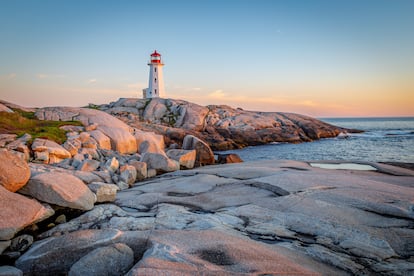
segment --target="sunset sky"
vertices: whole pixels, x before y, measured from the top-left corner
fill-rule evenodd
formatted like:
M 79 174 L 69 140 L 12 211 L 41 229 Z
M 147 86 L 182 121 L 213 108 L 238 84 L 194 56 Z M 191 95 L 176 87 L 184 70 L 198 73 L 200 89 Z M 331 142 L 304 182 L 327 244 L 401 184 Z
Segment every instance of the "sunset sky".
M 40 107 L 57 105 L 82 106 L 92 103 L 99 104 L 114 101 L 121 97 L 141 97 L 143 88 L 148 86 L 148 57 L 155 49 L 163 55 L 166 97 L 186 100 L 200 104 L 225 104 L 250 110 L 295 112 L 320 117 L 374 116 L 414 116 L 414 0 L 351 0 L 335 1 L 289 0 L 283 1 L 273 0 L 125 1 L 75 1 L 39 1 L 1 0 L 0 5 L 0 99 L 26 106 Z

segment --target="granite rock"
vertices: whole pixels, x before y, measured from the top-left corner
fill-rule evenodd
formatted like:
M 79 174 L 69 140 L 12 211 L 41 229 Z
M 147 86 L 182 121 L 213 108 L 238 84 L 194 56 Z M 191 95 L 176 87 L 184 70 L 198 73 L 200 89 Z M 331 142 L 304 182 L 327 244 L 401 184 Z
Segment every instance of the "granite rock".
M 123 275 L 132 267 L 134 259 L 134 254 L 131 248 L 126 245 L 122 243 L 116 243 L 114 244 L 97 248 L 92 251 L 84 256 L 71 266 L 68 275 L 71 276 L 75 276 L 94 275 L 98 276 L 103 275 L 114 276 Z
M 14 235 L 25 227 L 43 220 L 53 215 L 54 211 L 48 206 L 41 205 L 40 203 L 35 200 L 27 198 L 19 194 L 16 194 L 8 191 L 2 187 L 0 187 L 0 205 L 1 209 L 0 216 L 0 240 L 8 240 L 14 237 Z
M 196 151 L 196 155 L 195 166 L 198 167 L 200 166 L 213 164 L 215 163 L 214 154 L 208 144 L 205 143 L 205 142 L 198 138 L 192 135 L 186 135 L 183 141 L 183 149 L 186 150 L 194 150 Z
M 3 149 L 0 149 L 0 185 L 12 192 L 14 192 L 18 190 L 25 185 L 28 181 L 30 177 L 30 170 L 27 162 L 11 151 Z
M 97 198 L 80 179 L 68 173 L 56 172 L 45 172 L 47 173 L 38 174 L 31 178 L 26 186 L 19 190 L 20 193 L 31 196 L 39 200 L 60 206 L 83 210 L 88 210 L 92 209 Z

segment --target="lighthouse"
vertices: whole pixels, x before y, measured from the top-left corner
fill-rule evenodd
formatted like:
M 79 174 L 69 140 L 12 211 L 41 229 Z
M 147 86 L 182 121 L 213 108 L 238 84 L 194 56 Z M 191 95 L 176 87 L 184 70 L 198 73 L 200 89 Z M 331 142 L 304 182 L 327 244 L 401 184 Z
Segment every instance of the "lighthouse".
M 155 50 L 150 56 L 150 60 L 148 64 L 150 68 L 149 73 L 149 83 L 148 87 L 149 88 L 143 89 L 143 97 L 144 99 L 151 98 L 157 98 L 164 95 L 164 85 L 162 68 L 164 65 L 161 59 L 161 55 Z

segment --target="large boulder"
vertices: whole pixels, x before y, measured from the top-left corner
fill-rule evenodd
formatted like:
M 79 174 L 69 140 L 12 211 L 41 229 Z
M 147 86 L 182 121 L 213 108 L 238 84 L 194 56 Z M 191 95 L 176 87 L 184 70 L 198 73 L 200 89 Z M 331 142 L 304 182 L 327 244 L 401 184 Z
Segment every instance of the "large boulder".
M 157 170 L 159 172 L 170 172 L 179 170 L 180 168 L 179 162 L 176 161 L 169 158 L 164 154 L 152 153 L 144 153 L 142 156 L 141 161 L 147 163 L 148 168 Z
M 179 104 L 178 106 L 175 100 L 170 100 L 172 103 L 172 105 L 181 109 L 180 115 L 177 119 L 176 124 L 175 122 L 175 127 L 180 127 L 189 130 L 199 131 L 203 131 L 205 126 L 205 119 L 209 111 L 207 107 L 202 106 L 189 102 L 184 102 L 181 107 Z
M 196 155 L 195 166 L 198 167 L 200 166 L 214 164 L 215 161 L 213 152 L 207 143 L 206 143 L 200 139 L 192 135 L 188 135 L 184 138 L 183 143 L 183 149 L 186 150 L 196 150 Z
M 111 157 L 113 158 L 108 159 L 105 163 L 103 167 L 106 170 L 111 173 L 113 173 L 118 170 L 119 166 L 119 162 L 116 157 Z
M 25 275 L 66 275 L 73 264 L 86 254 L 99 247 L 105 246 L 115 242 L 122 232 L 112 229 L 106 230 L 83 230 L 57 237 L 53 237 L 38 241 L 33 244 L 31 248 L 16 261 L 15 266 L 23 271 Z
M 77 169 L 82 171 L 91 172 L 97 170 L 100 165 L 100 162 L 95 160 L 87 159 L 86 158 L 77 168 Z
M 115 201 L 117 192 L 119 190 L 118 186 L 114 185 L 115 184 L 110 184 L 99 182 L 93 182 L 87 185 L 92 192 L 94 192 L 97 198 L 97 202 L 111 202 Z
M 62 146 L 63 146 L 63 148 L 67 150 L 71 155 L 72 156 L 76 156 L 74 155 L 78 154 L 79 149 L 82 147 L 82 144 L 80 140 L 76 138 L 70 138 L 66 140 Z
M 26 184 L 30 177 L 30 170 L 28 164 L 18 156 L 7 150 L 1 149 L 0 152 L 0 185 L 12 192 L 14 192 L 18 190 Z
M 159 123 L 163 122 L 168 112 L 168 110 L 165 104 L 165 99 L 159 98 L 152 98 L 154 99 L 146 100 L 147 104 L 143 113 L 143 119 L 152 123 Z
M 147 132 L 135 129 L 134 136 L 136 139 L 139 153 L 143 154 L 144 153 L 148 152 L 153 153 L 163 153 L 165 148 L 164 138 L 162 135 L 156 134 L 152 132 Z
M 54 211 L 50 207 L 44 206 L 35 200 L 27 198 L 21 195 L 10 192 L 1 186 L 0 187 L 0 240 L 8 240 L 14 237 L 14 235 L 25 227 L 43 220 L 53 215 Z
M 137 150 L 137 146 L 135 138 L 131 133 L 132 130 L 124 123 L 118 119 L 106 113 L 99 110 L 85 108 L 65 107 L 47 107 L 37 110 L 35 114 L 36 117 L 42 120 L 51 120 L 64 121 L 77 120 L 81 122 L 84 126 L 88 126 L 92 124 L 97 124 L 97 130 L 101 131 L 103 134 L 110 138 L 111 144 L 111 149 L 123 153 L 135 153 Z
M 219 164 L 236 163 L 240 163 L 244 161 L 238 156 L 240 155 L 229 153 L 231 154 L 218 154 L 218 160 L 217 160 Z
M 171 149 L 166 152 L 168 157 L 179 162 L 181 167 L 188 169 L 192 169 L 194 166 L 196 158 L 196 150 L 191 150 L 175 149 Z
M 133 166 L 136 170 L 137 175 L 136 176 L 136 180 L 142 180 L 146 178 L 147 178 L 147 163 L 135 160 L 130 160 L 129 163 L 129 165 Z
M 96 197 L 80 179 L 70 174 L 61 172 L 48 172 L 36 175 L 30 179 L 26 186 L 19 190 L 20 193 L 29 195 L 41 201 L 65 207 L 74 208 L 72 209 L 88 210 L 92 209 L 96 200 Z
M 50 164 L 57 163 L 61 162 L 62 160 L 67 158 L 71 158 L 71 153 L 61 146 L 55 142 L 47 139 L 36 138 L 32 145 L 32 149 L 34 153 L 35 160 Z
M 23 155 L 24 156 L 24 160 L 29 161 L 30 159 L 30 150 L 27 144 L 32 138 L 32 136 L 31 135 L 26 133 L 26 134 L 9 143 L 6 148 L 10 150 L 12 150 L 19 153 L 19 155 Z M 1 145 L 1 141 L 0 142 Z
M 196 104 L 181 100 L 171 99 L 154 98 L 149 101 L 147 100 L 142 100 L 138 102 L 137 106 L 139 109 L 143 109 L 143 117 L 145 121 L 149 121 L 153 124 L 161 124 L 168 125 L 172 127 L 187 129 L 187 130 L 202 131 L 205 125 L 205 118 L 209 111 L 208 108 Z
M 126 183 L 130 186 L 135 182 L 137 176 L 137 172 L 134 166 L 130 165 L 125 165 L 120 167 L 120 181 L 122 181 Z
M 81 276 L 88 275 L 92 276 L 94 275 L 98 276 L 103 275 L 113 276 L 124 275 L 132 267 L 134 259 L 134 254 L 131 248 L 126 245 L 122 243 L 117 243 L 112 245 L 101 247 L 94 250 L 84 256 L 74 264 L 72 266 L 68 274 L 70 276 Z
M 109 137 L 104 134 L 99 130 L 93 130 L 89 132 L 91 137 L 93 137 L 96 141 L 97 142 L 100 149 L 104 149 L 109 150 L 111 149 L 111 141 Z

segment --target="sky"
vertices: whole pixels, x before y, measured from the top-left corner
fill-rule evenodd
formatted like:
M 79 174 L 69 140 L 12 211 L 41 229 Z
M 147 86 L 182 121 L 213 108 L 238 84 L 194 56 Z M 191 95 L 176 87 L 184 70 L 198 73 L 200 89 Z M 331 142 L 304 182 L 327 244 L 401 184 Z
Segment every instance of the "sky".
M 166 98 L 181 99 L 203 105 L 224 104 L 249 110 L 293 112 L 319 117 L 414 116 L 414 0 L 232 0 L 162 1 L 52 0 L 0 0 L 0 99 L 29 107 L 58 106 L 84 106 L 90 103 L 103 104 L 127 97 L 142 97 L 142 89 L 148 87 L 149 68 L 147 64 L 151 53 L 156 49 L 162 56 Z

